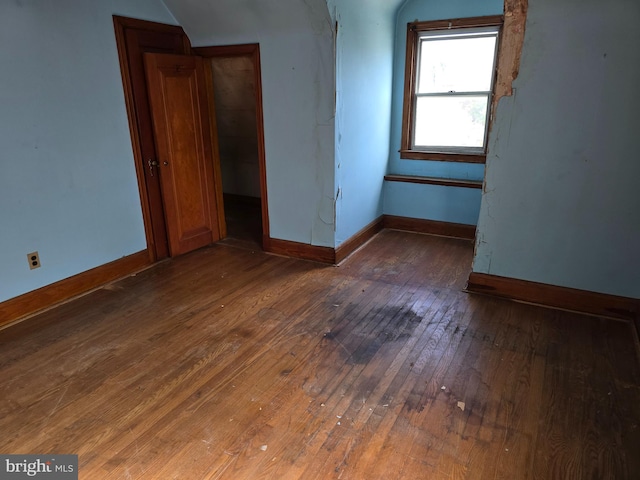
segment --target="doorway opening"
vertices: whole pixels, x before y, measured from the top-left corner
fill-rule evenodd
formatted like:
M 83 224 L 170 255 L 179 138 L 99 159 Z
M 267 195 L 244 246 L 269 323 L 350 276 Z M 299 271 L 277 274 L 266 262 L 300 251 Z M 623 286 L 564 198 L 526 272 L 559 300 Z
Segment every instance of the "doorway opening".
M 262 92 L 259 44 L 195 47 L 191 50 L 205 60 L 211 109 L 217 113 L 212 121 L 219 146 L 219 158 L 216 174 L 221 181 L 218 197 L 219 204 L 225 206 L 220 212 L 220 231 L 224 242 L 247 247 L 265 249 L 270 241 L 262 101 Z
M 192 240 L 198 235 L 207 237 L 209 243 L 230 236 L 230 240 L 248 243 L 251 248 L 265 248 L 270 242 L 267 194 L 259 44 L 193 48 L 181 27 L 115 16 L 114 24 L 142 209 L 149 259 L 153 262 L 197 248 L 203 243 Z M 201 65 L 202 76 L 195 83 L 206 87 L 191 115 L 185 107 L 166 118 L 202 119 L 190 127 L 180 128 L 169 137 L 175 139 L 192 131 L 199 131 L 203 141 L 196 150 L 212 150 L 197 165 L 183 166 L 177 158 L 167 158 L 167 152 L 182 152 L 180 148 L 166 148 L 163 132 L 156 131 L 163 125 L 176 122 L 152 121 L 148 72 L 144 63 L 153 62 L 164 65 L 165 60 L 174 62 L 172 75 L 182 77 L 182 69 L 194 62 Z M 200 195 L 193 188 L 193 182 L 175 180 L 176 176 L 188 180 L 199 179 L 207 195 Z M 221 126 L 223 165 L 217 154 L 218 121 Z M 157 112 L 177 102 L 156 101 Z M 176 91 L 174 100 L 183 98 L 190 87 Z M 156 97 L 166 99 L 168 93 L 156 88 Z M 223 113 L 216 115 L 216 95 Z M 160 86 L 167 87 L 167 82 L 160 81 Z M 221 89 L 213 88 L 219 82 Z M 182 155 L 188 159 L 194 155 Z M 172 69 L 164 66 L 166 72 Z M 185 208 L 171 208 L 177 205 Z
M 205 59 L 211 72 L 217 130 L 226 232 L 225 242 L 261 248 L 262 242 L 262 224 L 260 167 L 258 143 L 256 103 L 256 77 L 251 53 L 250 54 L 218 55 Z

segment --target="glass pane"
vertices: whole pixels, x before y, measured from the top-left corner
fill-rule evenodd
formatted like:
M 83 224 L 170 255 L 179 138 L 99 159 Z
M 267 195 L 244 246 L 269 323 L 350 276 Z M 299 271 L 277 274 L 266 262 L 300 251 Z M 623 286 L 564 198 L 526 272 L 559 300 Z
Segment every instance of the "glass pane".
M 452 92 L 489 91 L 491 87 L 496 36 L 468 38 L 463 37 L 439 39 L 421 40 L 418 93 L 437 93 Z
M 414 142 L 415 147 L 471 147 L 482 148 L 484 143 L 487 103 L 487 96 L 430 96 L 417 98 L 415 121 Z

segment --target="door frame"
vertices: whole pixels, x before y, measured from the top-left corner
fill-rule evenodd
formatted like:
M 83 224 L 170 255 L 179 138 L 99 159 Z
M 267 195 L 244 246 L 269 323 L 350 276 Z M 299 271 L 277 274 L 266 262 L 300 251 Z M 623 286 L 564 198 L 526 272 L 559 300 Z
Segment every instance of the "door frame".
M 261 197 L 262 239 L 262 250 L 269 250 L 270 240 L 264 135 L 262 91 L 259 44 L 248 44 L 200 47 L 192 48 L 183 27 L 113 15 L 115 36 L 121 72 L 137 180 L 140 198 L 148 254 L 151 262 L 155 262 L 169 256 L 160 248 L 154 232 L 152 220 L 152 207 L 145 177 L 145 165 L 143 157 L 134 93 L 132 74 L 129 65 L 126 33 L 128 29 L 158 33 L 172 33 L 182 38 L 183 54 L 196 54 L 206 59 L 224 56 L 250 56 L 253 66 L 255 81 L 256 126 Z M 215 156 L 213 168 L 219 231 L 222 239 L 226 236 L 226 224 L 224 212 L 221 172 L 219 156 Z M 210 123 L 213 135 L 217 138 L 217 132 L 215 115 L 213 113 Z M 207 89 L 210 104 L 213 104 L 212 82 Z M 151 118 L 150 110 L 146 117 Z M 152 129 L 152 124 L 145 127 Z M 208 83 L 212 79 L 209 75 Z
M 121 74 L 123 83 L 124 95 L 139 193 L 149 260 L 153 263 L 169 256 L 166 235 L 166 227 L 159 229 L 164 231 L 165 239 L 156 238 L 162 232 L 154 231 L 152 217 L 158 215 L 158 207 L 153 207 L 145 176 L 146 166 L 143 156 L 139 120 L 141 118 L 151 118 L 151 113 L 147 104 L 147 111 L 141 116 L 137 110 L 134 94 L 134 80 L 130 67 L 130 61 L 128 53 L 127 31 L 134 30 L 141 32 L 173 34 L 181 38 L 182 51 L 173 53 L 191 54 L 191 44 L 182 27 L 154 22 L 113 15 L 114 29 Z M 151 123 L 141 127 L 153 130 Z M 144 65 L 141 70 L 144 76 Z M 164 248 L 160 247 L 164 240 Z
M 255 91 L 256 121 L 256 129 L 258 149 L 258 158 L 260 182 L 262 230 L 262 250 L 268 250 L 270 239 L 266 168 L 266 162 L 264 138 L 263 107 L 259 44 L 245 44 L 218 46 L 195 47 L 191 49 L 193 53 L 206 59 L 220 57 L 249 56 L 253 64 Z M 220 230 L 222 237 L 226 236 L 226 226 L 222 196 L 220 165 L 219 156 L 213 170 L 220 186 L 217 190 L 218 217 L 220 224 Z M 213 103 L 213 85 L 210 74 L 208 77 L 209 101 Z M 211 118 L 212 128 L 216 128 L 215 118 Z M 217 136 L 217 131 L 212 133 Z

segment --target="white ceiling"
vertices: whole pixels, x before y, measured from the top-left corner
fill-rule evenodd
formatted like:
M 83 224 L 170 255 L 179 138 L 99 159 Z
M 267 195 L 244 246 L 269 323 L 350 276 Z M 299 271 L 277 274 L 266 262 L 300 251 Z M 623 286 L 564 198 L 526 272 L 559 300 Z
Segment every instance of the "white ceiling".
M 347 8 L 351 9 L 358 8 L 381 11 L 382 13 L 395 16 L 396 10 L 407 0 L 162 0 L 180 25 L 184 28 L 195 46 L 212 38 L 233 38 L 236 32 L 244 31 L 253 26 L 261 32 L 271 32 L 275 34 L 298 30 L 323 29 L 332 24 L 334 9 Z M 212 29 L 215 24 L 215 33 Z

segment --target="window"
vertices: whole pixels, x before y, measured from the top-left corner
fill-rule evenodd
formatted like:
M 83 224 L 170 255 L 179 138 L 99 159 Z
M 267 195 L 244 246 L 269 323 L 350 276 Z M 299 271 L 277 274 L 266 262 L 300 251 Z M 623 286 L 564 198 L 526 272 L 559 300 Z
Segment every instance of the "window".
M 495 16 L 430 22 L 408 23 L 407 44 L 401 158 L 444 160 L 484 163 L 486 154 L 486 143 L 495 76 L 499 29 L 502 24 L 502 16 Z

